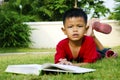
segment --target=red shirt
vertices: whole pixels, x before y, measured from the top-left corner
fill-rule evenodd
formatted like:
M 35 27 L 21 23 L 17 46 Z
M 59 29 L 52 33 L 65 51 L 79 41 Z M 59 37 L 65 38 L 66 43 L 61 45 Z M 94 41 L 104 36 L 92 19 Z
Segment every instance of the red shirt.
M 68 38 L 61 40 L 58 44 L 56 48 L 55 61 L 55 63 L 58 63 L 59 62 L 59 58 L 60 60 L 62 57 L 62 59 L 66 58 L 67 60 L 73 62 L 71 61 L 84 62 L 91 63 L 96 61 L 101 57 L 99 53 L 97 52 L 95 43 L 92 37 L 88 36 L 84 36 L 83 39 L 83 40 L 79 53 L 77 58 L 75 59 L 74 59 L 71 51 L 69 45 L 69 39 Z

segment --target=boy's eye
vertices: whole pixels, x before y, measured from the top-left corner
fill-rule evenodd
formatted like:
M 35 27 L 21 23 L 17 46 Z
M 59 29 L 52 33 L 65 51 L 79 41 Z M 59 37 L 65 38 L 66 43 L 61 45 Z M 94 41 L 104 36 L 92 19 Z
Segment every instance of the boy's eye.
M 78 27 L 84 27 L 80 25 L 79 25 Z
M 72 26 L 68 26 L 67 28 L 72 28 Z

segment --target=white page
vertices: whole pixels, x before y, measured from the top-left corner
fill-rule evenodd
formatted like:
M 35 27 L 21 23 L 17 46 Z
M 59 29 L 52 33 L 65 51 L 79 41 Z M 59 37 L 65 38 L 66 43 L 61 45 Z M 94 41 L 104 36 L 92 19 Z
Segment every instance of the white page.
M 65 72 L 78 73 L 82 73 L 95 71 L 95 69 L 84 68 L 75 66 L 67 65 L 53 64 L 49 63 L 51 64 L 48 63 L 41 66 L 45 69 L 43 70 L 47 69 L 45 70 L 50 70 L 46 68 L 49 68 L 51 66 L 56 67 L 62 69 L 64 69 L 60 71 L 63 72 L 61 71 Z M 53 69 L 54 71 L 56 70 L 54 69 Z M 52 70 L 51 69 L 51 71 L 52 71 Z M 66 71 L 63 71 L 64 70 Z
M 41 70 L 46 71 L 61 72 L 77 73 L 83 73 L 95 71 L 95 69 L 84 68 L 75 66 L 66 65 L 54 64 L 48 63 L 46 64 L 41 65 L 37 64 L 28 64 L 14 65 L 9 65 L 5 71 L 6 72 L 16 73 L 23 74 L 32 74 L 39 75 Z M 53 67 L 55 68 L 52 68 Z
M 5 71 L 6 72 L 16 73 L 25 74 L 32 74 L 39 75 L 41 69 L 41 65 L 35 64 L 23 64 L 21 65 L 9 65 Z

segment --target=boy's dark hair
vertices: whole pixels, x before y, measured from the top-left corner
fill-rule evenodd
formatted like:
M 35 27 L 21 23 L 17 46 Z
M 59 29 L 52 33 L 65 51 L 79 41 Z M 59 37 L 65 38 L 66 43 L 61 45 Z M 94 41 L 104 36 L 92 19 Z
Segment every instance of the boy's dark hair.
M 64 13 L 63 18 L 63 24 L 65 24 L 65 22 L 66 18 L 77 17 L 83 17 L 85 21 L 86 25 L 87 23 L 87 14 L 81 9 L 77 8 L 73 8 L 68 10 Z

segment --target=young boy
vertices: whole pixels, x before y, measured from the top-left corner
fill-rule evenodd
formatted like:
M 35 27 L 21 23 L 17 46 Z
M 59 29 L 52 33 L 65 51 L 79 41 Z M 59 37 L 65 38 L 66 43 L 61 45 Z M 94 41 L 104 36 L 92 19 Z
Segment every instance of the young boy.
M 104 49 L 104 48 L 100 42 L 99 42 L 95 36 L 94 37 L 93 30 L 90 22 L 89 27 L 87 31 L 87 16 L 85 12 L 81 9 L 75 8 L 72 9 L 71 9 L 65 12 L 63 18 L 63 23 L 64 27 L 62 28 L 62 32 L 63 31 L 66 36 L 67 34 L 67 38 L 60 41 L 57 46 L 56 49 L 55 59 L 55 63 L 69 65 L 73 65 L 77 66 L 86 65 L 86 64 L 95 62 L 99 59 L 105 56 L 105 53 L 110 49 Z M 88 35 L 90 36 L 85 36 Z M 96 50 L 98 49 L 99 51 Z

